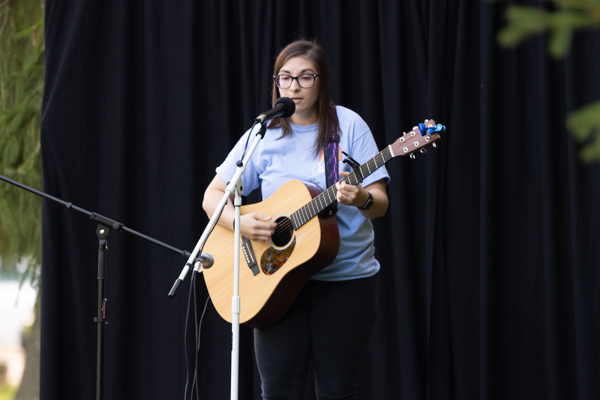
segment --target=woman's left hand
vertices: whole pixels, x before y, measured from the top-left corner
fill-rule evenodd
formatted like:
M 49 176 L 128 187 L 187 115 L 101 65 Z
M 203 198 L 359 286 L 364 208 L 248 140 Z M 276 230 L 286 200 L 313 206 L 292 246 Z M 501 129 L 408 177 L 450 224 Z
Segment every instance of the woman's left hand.
M 337 199 L 338 203 L 346 205 L 358 207 L 363 205 L 367 201 L 368 197 L 368 193 L 360 184 L 356 185 L 350 185 L 342 180 L 336 183 L 337 193 Z M 345 178 L 351 173 L 340 170 L 340 175 Z

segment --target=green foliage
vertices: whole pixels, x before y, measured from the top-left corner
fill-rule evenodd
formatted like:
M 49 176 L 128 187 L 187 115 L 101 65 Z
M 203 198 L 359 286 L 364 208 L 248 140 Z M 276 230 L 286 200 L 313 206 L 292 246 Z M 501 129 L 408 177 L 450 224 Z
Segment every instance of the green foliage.
M 568 119 L 568 126 L 576 140 L 587 143 L 580 152 L 581 159 L 585 162 L 589 162 L 600 159 L 600 101 L 586 106 L 572 113 Z
M 507 26 L 498 33 L 498 40 L 501 45 L 508 47 L 514 47 L 531 36 L 547 32 L 549 36 L 548 52 L 555 58 L 563 58 L 569 49 L 574 30 L 600 26 L 600 3 L 596 0 L 554 0 L 558 7 L 558 11 L 550 11 L 539 8 L 526 6 L 512 6 L 508 8 L 505 15 L 508 22 Z
M 507 26 L 500 31 L 497 38 L 500 44 L 507 47 L 514 47 L 532 36 L 545 33 L 549 33 L 548 51 L 550 55 L 556 59 L 562 58 L 568 53 L 572 39 L 574 31 L 578 29 L 588 29 L 600 27 L 600 0 L 551 0 L 556 9 L 552 11 L 535 7 L 517 5 L 508 7 L 506 12 Z M 571 130 L 575 139 L 586 143 L 579 154 L 584 162 L 600 161 L 600 103 L 596 103 L 572 113 L 568 120 L 568 126 Z
M 5 1 L 0 4 L 0 174 L 29 186 L 37 188 L 41 188 L 40 122 L 43 89 L 44 55 L 44 2 L 40 0 L 19 1 Z M 26 260 L 28 267 L 23 277 L 36 284 L 39 277 L 41 257 L 41 200 L 34 195 L 0 180 L 0 257 L 2 257 L 2 273 L 13 273 L 18 260 Z
M 6 385 L 0 385 L 0 400 L 10 400 L 14 399 L 14 395 L 16 394 L 17 390 L 17 388 Z

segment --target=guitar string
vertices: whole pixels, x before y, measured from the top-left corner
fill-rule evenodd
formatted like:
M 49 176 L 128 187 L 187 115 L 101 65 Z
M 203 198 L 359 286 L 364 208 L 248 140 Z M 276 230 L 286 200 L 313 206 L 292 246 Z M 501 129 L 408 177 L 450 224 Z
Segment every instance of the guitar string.
M 278 224 L 273 238 L 276 240 L 286 236 L 294 236 L 289 234 L 289 230 L 294 230 L 294 216 L 300 223 L 300 227 L 310 220 L 316 215 L 335 201 L 325 197 L 331 196 L 336 197 L 337 187 L 333 185 L 313 199 L 308 203 L 295 212 L 288 218 Z M 358 167 L 360 174 L 363 178 L 368 176 L 385 164 L 393 157 L 388 146 L 374 157 L 362 165 Z M 355 185 L 360 183 L 357 178 L 356 171 L 346 177 L 340 180 L 340 182 L 346 182 Z M 382 163 L 378 166 L 378 157 Z M 326 205 L 321 206 L 321 202 Z
M 330 193 L 336 191 L 334 185 L 317 196 L 312 200 L 304 206 L 299 209 L 299 210 L 292 214 L 292 218 L 287 218 L 283 221 L 276 227 L 275 235 L 273 237 L 275 240 L 280 239 L 286 236 L 290 235 L 288 231 L 293 230 L 293 223 L 292 219 L 294 215 L 298 213 L 298 211 L 306 212 L 308 218 L 302 225 L 307 222 L 311 219 L 321 211 L 331 204 L 333 201 L 330 202 L 324 201 L 325 207 L 320 208 L 318 205 L 315 210 L 311 210 L 316 203 L 322 201 L 326 194 L 334 195 L 336 193 Z M 353 174 L 341 180 L 345 180 L 348 181 L 354 173 Z
M 386 148 L 364 164 L 359 167 L 362 176 L 365 177 L 370 175 L 374 171 L 382 166 L 392 157 L 388 146 Z M 300 225 L 302 225 L 312 218 L 330 204 L 326 201 L 323 202 L 327 205 L 319 209 L 317 206 L 317 213 L 311 211 L 312 205 L 323 200 L 325 196 L 335 195 L 336 187 L 332 186 L 316 197 L 310 202 L 298 210 L 294 214 L 302 213 L 306 212 L 309 218 Z M 350 184 L 357 184 L 359 179 L 356 179 L 356 172 L 341 180 L 346 182 L 350 181 Z M 379 166 L 377 161 L 379 157 L 381 163 Z
M 298 217 L 303 225 L 331 204 L 335 200 L 325 199 L 325 197 L 336 196 L 337 189 L 335 185 L 318 195 L 308 203 L 292 214 L 291 218 L 287 218 L 278 224 L 273 239 L 280 239 L 286 236 L 290 236 L 289 231 L 294 229 L 294 216 Z M 384 153 L 389 153 L 389 148 L 386 148 L 377 155 L 359 167 L 361 176 L 369 176 L 374 171 L 378 169 L 386 163 L 386 156 L 392 156 Z M 354 185 L 359 183 L 355 171 L 341 180 Z M 303 223 L 301 217 L 298 216 L 304 212 L 308 218 Z M 381 160 L 381 165 L 378 165 L 378 156 Z M 321 202 L 326 205 L 321 206 Z M 364 171 L 366 166 L 367 171 Z

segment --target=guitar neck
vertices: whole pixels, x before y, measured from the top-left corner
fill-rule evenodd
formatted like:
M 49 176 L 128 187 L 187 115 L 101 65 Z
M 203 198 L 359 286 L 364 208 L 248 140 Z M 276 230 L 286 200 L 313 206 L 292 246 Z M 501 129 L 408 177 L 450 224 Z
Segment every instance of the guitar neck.
M 332 185 L 290 216 L 295 230 L 299 228 L 328 207 L 337 199 L 337 190 L 336 185 Z M 354 170 L 351 174 L 341 180 L 352 185 L 356 185 L 360 183 L 378 169 L 394 157 L 391 146 L 388 146 L 374 157 Z
M 431 118 L 413 127 L 412 131 L 406 132 L 392 144 L 388 146 L 374 157 L 362 165 L 354 169 L 352 173 L 342 180 L 352 185 L 356 185 L 360 183 L 378 169 L 384 165 L 391 159 L 397 156 L 409 155 L 414 159 L 414 152 L 418 150 L 425 152 L 424 147 L 432 143 L 435 148 L 434 142 L 441 138 L 440 133 L 446 130 L 445 126 L 438 124 Z M 333 185 L 291 215 L 291 217 L 294 229 L 298 229 L 329 206 L 336 200 L 337 192 L 337 186 Z

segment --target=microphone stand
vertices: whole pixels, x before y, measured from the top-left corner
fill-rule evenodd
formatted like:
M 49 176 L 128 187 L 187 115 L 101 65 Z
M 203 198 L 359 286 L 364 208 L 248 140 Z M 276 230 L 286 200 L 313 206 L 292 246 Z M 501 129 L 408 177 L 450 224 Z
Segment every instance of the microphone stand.
M 0 175 L 0 179 L 20 188 L 63 205 L 67 208 L 74 210 L 87 215 L 93 220 L 98 222 L 96 233 L 99 241 L 98 262 L 98 313 L 94 320 L 97 324 L 97 359 L 96 382 L 96 400 L 103 400 L 103 374 L 104 360 L 103 356 L 104 344 L 104 325 L 107 324 L 105 317 L 106 305 L 105 290 L 106 268 L 106 263 L 107 239 L 112 229 L 124 231 L 139 237 L 172 251 L 178 253 L 184 257 L 191 255 L 187 251 L 178 249 L 148 236 L 126 227 L 121 223 L 93 212 L 91 212 L 55 197 Z M 194 256 L 192 260 L 196 262 L 196 265 L 211 264 L 212 255 L 202 256 L 197 258 Z
M 248 162 L 265 133 L 267 121 L 263 118 L 256 122 L 251 129 L 251 135 L 257 126 L 261 128 L 257 130 L 255 138 L 243 160 L 237 162 L 237 169 L 233 177 L 230 182 L 226 187 L 224 195 L 197 244 L 190 256 L 179 277 L 174 284 L 168 296 L 174 298 L 183 280 L 192 267 L 192 262 L 203 247 L 210 234 L 217 223 L 226 204 L 231 194 L 234 194 L 235 219 L 234 226 L 234 247 L 232 311 L 232 346 L 231 369 L 231 400 L 238 400 L 239 373 L 239 316 L 241 308 L 241 301 L 239 295 L 240 237 L 240 223 L 243 187 L 243 183 L 241 178 L 245 171 Z M 195 269 L 196 272 L 201 272 L 203 268 L 197 263 Z

